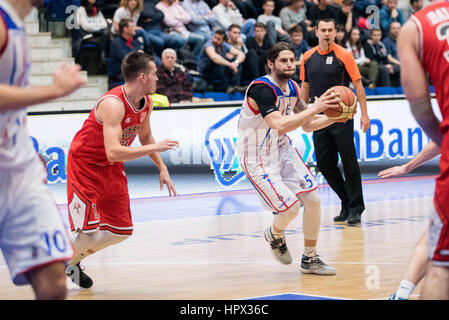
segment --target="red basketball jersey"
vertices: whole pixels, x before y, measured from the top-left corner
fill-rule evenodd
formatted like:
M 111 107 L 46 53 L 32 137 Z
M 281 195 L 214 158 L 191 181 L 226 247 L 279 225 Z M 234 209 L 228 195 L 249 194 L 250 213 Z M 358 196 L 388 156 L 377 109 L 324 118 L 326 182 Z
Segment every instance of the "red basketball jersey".
M 449 1 L 434 3 L 428 6 L 414 14 L 411 19 L 416 25 L 419 31 L 419 55 L 423 66 L 425 70 L 429 75 L 434 86 L 437 100 L 442 114 L 443 120 L 441 125 L 441 129 L 443 134 L 449 129 L 449 84 L 448 80 L 449 70 Z
M 140 128 L 150 109 L 151 101 L 149 97 L 145 97 L 145 103 L 144 107 L 140 109 L 133 105 L 126 93 L 123 85 L 114 88 L 99 98 L 80 131 L 78 131 L 73 140 L 70 147 L 70 151 L 73 156 L 88 163 L 107 165 L 111 165 L 106 156 L 103 132 L 103 125 L 96 115 L 97 108 L 100 102 L 106 98 L 114 98 L 120 101 L 124 106 L 125 110 L 125 114 L 121 123 L 122 133 L 120 144 L 124 146 L 130 146 L 133 142 Z

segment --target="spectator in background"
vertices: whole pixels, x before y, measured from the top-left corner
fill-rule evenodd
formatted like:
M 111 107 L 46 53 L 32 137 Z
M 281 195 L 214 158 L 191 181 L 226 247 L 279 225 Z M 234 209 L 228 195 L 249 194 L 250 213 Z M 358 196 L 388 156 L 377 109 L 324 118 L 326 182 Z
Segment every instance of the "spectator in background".
M 130 19 L 133 21 L 135 28 L 135 39 L 142 38 L 143 42 L 140 48 L 151 53 L 150 42 L 149 38 L 147 34 L 142 27 L 138 26 L 137 25 L 143 5 L 143 0 L 122 0 L 118 9 L 114 12 L 113 23 L 111 29 L 112 34 L 115 35 L 119 34 L 119 24 L 122 19 Z
M 398 1 L 399 0 L 384 0 L 386 1 L 384 6 L 380 9 L 380 25 L 383 35 L 387 35 L 389 32 L 390 26 L 392 22 L 399 22 L 402 26 L 404 23 L 404 19 L 403 21 L 402 13 L 397 9 Z
M 301 26 L 297 25 L 289 30 L 289 32 L 292 44 L 295 50 L 295 52 L 296 58 L 298 62 L 302 59 L 303 54 L 310 49 L 309 45 L 307 43 L 304 39 L 303 32 L 303 28 L 302 30 Z
M 335 11 L 335 20 L 338 26 L 339 25 L 343 25 L 346 32 L 349 33 L 353 27 L 355 27 L 357 24 L 356 18 L 353 12 L 354 5 L 354 1 L 352 0 L 343 0 L 342 3 L 341 7 Z
M 167 96 L 170 103 L 191 102 L 193 94 L 193 87 L 192 82 L 189 77 L 180 67 L 176 65 L 177 56 L 175 50 L 168 48 L 162 52 L 161 63 L 157 69 L 157 75 L 158 79 L 156 93 Z
M 253 2 L 252 0 L 233 0 L 233 2 L 238 9 L 242 15 L 244 19 L 257 19 L 258 13 L 256 7 Z
M 196 33 L 201 34 L 209 41 L 212 37 L 213 31 L 217 30 L 219 27 L 217 18 L 210 8 L 207 3 L 202 0 L 184 0 L 181 4 L 186 11 L 190 14 L 192 18 L 191 22 L 186 27 L 191 31 Z
M 364 83 L 363 84 L 369 88 L 375 88 L 377 80 L 378 74 L 378 66 L 377 62 L 366 57 L 364 48 L 361 40 L 360 31 L 356 26 L 349 32 L 349 38 L 345 46 L 348 51 L 351 52 L 356 62 L 360 72 L 363 78 Z
M 288 6 L 283 8 L 280 12 L 280 16 L 284 30 L 289 30 L 297 25 L 301 26 L 304 34 L 304 38 L 309 45 L 317 43 L 315 32 L 315 27 L 312 26 L 312 22 L 307 18 L 306 13 L 306 8 L 304 4 L 304 0 L 289 0 Z
M 152 46 L 159 57 L 161 56 L 163 49 L 167 47 L 176 49 L 184 46 L 185 42 L 183 38 L 176 35 L 171 35 L 162 31 L 162 25 L 164 17 L 163 12 L 156 7 L 156 0 L 145 0 L 143 9 L 140 15 L 139 24 L 146 32 Z
M 273 12 L 275 8 L 275 4 L 274 0 L 264 0 L 263 7 L 262 5 L 263 10 L 263 14 L 259 15 L 256 21 L 262 23 L 267 27 L 267 36 L 269 40 L 273 44 L 277 42 L 289 42 L 290 39 L 287 32 L 283 29 L 282 25 L 282 21 L 280 17 L 273 15 Z
M 266 74 L 265 66 L 267 62 L 267 54 L 269 50 L 274 44 L 268 39 L 266 26 L 263 23 L 259 22 L 254 25 L 254 32 L 255 36 L 247 38 L 247 42 L 248 54 L 246 60 L 250 69 L 253 70 L 254 76 L 251 81 Z
M 214 84 L 214 90 L 219 91 L 226 91 L 229 93 L 241 90 L 240 85 L 242 69 L 242 64 L 245 60 L 246 55 L 242 52 L 234 48 L 226 42 L 226 32 L 223 30 L 217 30 L 209 41 L 204 45 L 200 55 L 198 70 L 207 82 Z
M 176 34 L 180 36 L 185 40 L 186 44 L 192 47 L 192 50 L 195 56 L 199 55 L 203 45 L 207 41 L 206 37 L 199 33 L 191 32 L 187 30 L 186 25 L 191 22 L 192 18 L 188 12 L 179 4 L 178 0 L 162 0 L 155 6 L 159 9 L 164 13 L 164 23 L 169 29 L 169 34 Z
M 79 58 L 80 49 L 83 44 L 92 44 L 97 45 L 101 52 L 99 64 L 104 64 L 106 56 L 108 56 L 109 46 L 109 33 L 107 27 L 107 23 L 103 15 L 96 4 L 96 0 L 83 0 L 79 8 L 76 13 L 76 20 L 80 28 L 76 37 L 74 37 L 73 47 L 73 56 L 78 62 Z
M 418 11 L 422 9 L 424 5 L 424 1 L 422 0 L 410 0 L 407 6 L 399 9 L 402 15 L 404 23 L 409 20 L 410 17 Z
M 211 9 L 215 14 L 218 20 L 220 27 L 225 30 L 229 29 L 230 25 L 234 24 L 239 25 L 244 36 L 244 41 L 247 38 L 245 37 L 254 36 L 253 28 L 256 21 L 255 19 L 249 19 L 245 21 L 242 16 L 239 10 L 234 3 L 230 0 L 219 0 L 219 3 Z
M 308 25 L 312 25 L 310 20 L 307 24 L 306 21 L 307 20 L 306 13 L 306 9 L 304 5 L 304 0 L 289 0 L 288 5 L 281 10 L 279 15 L 282 22 L 283 30 L 289 30 L 293 27 L 300 24 L 305 23 Z
M 318 3 L 311 6 L 309 10 L 307 10 L 307 18 L 312 22 L 312 26 L 316 26 L 318 21 L 323 19 L 326 18 L 330 18 L 335 20 L 335 11 L 333 6 L 332 8 L 332 0 L 318 0 Z
M 364 47 L 366 57 L 373 61 L 377 62 L 379 71 L 376 86 L 390 86 L 390 72 L 392 73 L 394 70 L 390 63 L 389 65 L 387 50 L 385 46 L 381 41 L 382 35 L 382 31 L 379 29 L 372 29 L 370 35 L 370 39 L 366 43 Z
M 376 6 L 380 8 L 382 6 L 382 2 L 386 0 L 355 0 L 354 2 L 354 6 L 355 12 L 356 12 L 360 15 L 364 16 L 366 13 L 366 8 L 369 6 Z
M 336 28 L 336 34 L 335 43 L 343 47 L 347 46 L 346 45 L 346 33 L 345 29 L 343 25 L 337 25 Z
M 136 51 L 140 49 L 140 45 L 138 41 L 134 39 L 135 33 L 135 28 L 133 20 L 129 19 L 122 19 L 119 23 L 119 36 L 115 37 L 111 42 L 110 53 L 108 67 L 109 85 L 109 89 L 124 83 L 124 78 L 122 74 L 121 65 L 123 59 L 128 53 Z
M 400 22 L 392 22 L 390 26 L 389 36 L 385 37 L 382 41 L 387 49 L 387 55 L 389 63 L 393 67 L 393 72 L 390 72 L 391 86 L 400 86 L 400 69 L 401 63 L 398 56 L 397 51 L 397 46 L 396 42 L 400 32 L 401 26 Z
M 229 27 L 227 34 L 227 41 L 230 45 L 238 50 L 242 51 L 245 55 L 248 51 L 248 50 L 242 37 L 241 36 L 241 28 L 239 25 L 233 24 Z

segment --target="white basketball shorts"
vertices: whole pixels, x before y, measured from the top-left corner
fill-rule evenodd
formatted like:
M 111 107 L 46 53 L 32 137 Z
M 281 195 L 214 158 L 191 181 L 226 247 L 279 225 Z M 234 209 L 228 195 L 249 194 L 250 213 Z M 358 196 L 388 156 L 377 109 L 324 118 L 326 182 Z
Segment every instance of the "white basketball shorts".
M 303 161 L 298 152 L 295 148 L 288 144 L 283 144 L 275 157 L 260 156 L 240 158 L 240 164 L 249 180 L 255 188 L 262 203 L 267 210 L 278 212 L 283 212 L 289 209 L 298 201 L 299 194 L 317 189 L 318 185 L 313 175 Z
M 0 246 L 9 269 L 13 281 L 17 286 L 29 283 L 24 273 L 53 262 L 70 260 L 74 253 L 71 241 L 53 197 L 44 182 L 46 174 L 43 166 L 37 156 L 26 170 L 20 171 L 0 172 Z

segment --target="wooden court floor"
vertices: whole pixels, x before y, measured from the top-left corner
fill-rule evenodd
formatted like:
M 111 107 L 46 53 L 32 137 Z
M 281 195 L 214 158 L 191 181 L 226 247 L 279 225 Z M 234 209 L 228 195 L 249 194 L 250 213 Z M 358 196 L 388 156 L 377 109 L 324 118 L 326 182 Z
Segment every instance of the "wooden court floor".
M 318 242 L 318 252 L 325 261 L 337 269 L 337 276 L 302 275 L 299 270 L 299 262 L 303 247 L 302 222 L 301 214 L 292 222 L 286 232 L 287 244 L 294 258 L 293 264 L 287 266 L 281 265 L 272 259 L 268 246 L 263 237 L 263 230 L 271 223 L 272 215 L 268 212 L 251 212 L 239 214 L 136 223 L 133 236 L 124 242 L 89 257 L 83 261 L 87 272 L 95 282 L 91 289 L 83 290 L 70 286 L 68 299 L 161 299 L 165 300 L 186 299 L 198 300 L 207 299 L 242 299 L 290 293 L 348 299 L 384 299 L 396 289 L 404 273 L 411 251 L 427 225 L 427 217 L 432 205 L 432 198 L 414 198 L 409 199 L 369 202 L 362 218 L 362 225 L 349 227 L 345 223 L 335 224 L 332 219 L 339 211 L 339 206 L 322 206 L 322 225 Z M 4 262 L 0 257 L 0 299 L 34 299 L 30 286 L 18 287 L 13 285 Z M 414 294 L 419 294 L 419 285 Z

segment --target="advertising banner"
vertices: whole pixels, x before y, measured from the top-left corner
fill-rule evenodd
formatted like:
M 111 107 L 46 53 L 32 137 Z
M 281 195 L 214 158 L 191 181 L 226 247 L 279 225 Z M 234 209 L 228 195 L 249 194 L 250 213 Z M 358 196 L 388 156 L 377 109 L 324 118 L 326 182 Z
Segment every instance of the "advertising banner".
M 153 135 L 157 141 L 167 138 L 177 139 L 181 143 L 178 151 L 164 152 L 162 158 L 168 167 L 176 167 L 203 166 L 208 168 L 215 174 L 216 182 L 225 187 L 236 184 L 245 177 L 239 166 L 236 147 L 236 142 L 238 137 L 237 128 L 241 107 L 206 108 L 161 110 L 153 111 L 150 121 Z M 392 165 L 399 160 L 410 158 L 419 153 L 428 142 L 428 138 L 412 117 L 407 100 L 368 101 L 368 110 L 371 121 L 371 128 L 364 134 L 360 129 L 360 110 L 356 115 L 354 121 L 354 140 L 359 161 L 361 167 L 380 160 L 390 159 Z M 29 116 L 28 127 L 36 148 L 48 161 L 47 167 L 50 183 L 65 182 L 67 156 L 70 144 L 76 132 L 80 129 L 88 114 L 40 115 Z M 287 134 L 305 162 L 310 165 L 315 164 L 315 160 L 312 133 L 306 133 L 300 128 Z M 138 165 L 154 166 L 151 161 L 134 160 L 129 165 Z M 432 101 L 438 117 L 440 117 L 436 101 Z M 139 145 L 138 137 L 133 145 Z

